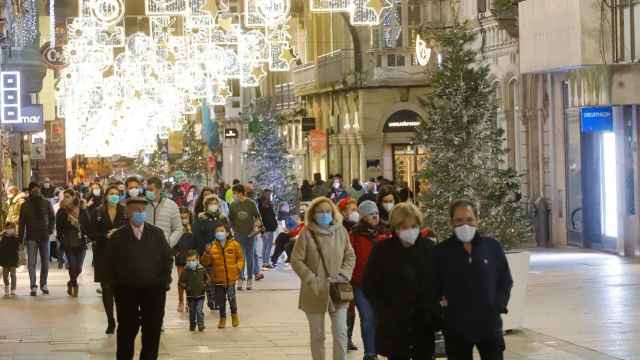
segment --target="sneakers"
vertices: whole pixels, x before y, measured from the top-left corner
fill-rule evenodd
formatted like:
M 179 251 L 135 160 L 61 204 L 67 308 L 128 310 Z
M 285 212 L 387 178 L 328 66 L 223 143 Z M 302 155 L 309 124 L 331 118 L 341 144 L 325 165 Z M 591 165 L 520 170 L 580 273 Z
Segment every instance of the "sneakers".
M 245 281 L 243 280 L 242 280 L 238 281 L 238 283 L 237 290 L 242 291 L 244 290 L 244 283 Z
M 253 281 L 252 279 L 248 279 L 247 281 L 247 285 L 246 289 L 248 290 L 252 290 L 253 288 Z
M 37 296 L 37 289 L 38 288 L 35 287 L 31 288 L 30 295 L 31 296 L 35 296 L 33 297 Z
M 256 281 L 260 281 L 260 280 L 264 279 L 265 276 L 261 273 L 259 273 L 255 275 L 255 279 Z
M 224 329 L 226 326 L 226 318 L 220 318 L 218 324 L 218 329 Z
M 50 293 L 47 286 L 45 285 L 41 287 L 41 290 L 44 295 L 48 295 Z
M 235 327 L 239 327 L 240 325 L 240 321 L 238 315 L 239 314 L 232 314 L 232 326 Z

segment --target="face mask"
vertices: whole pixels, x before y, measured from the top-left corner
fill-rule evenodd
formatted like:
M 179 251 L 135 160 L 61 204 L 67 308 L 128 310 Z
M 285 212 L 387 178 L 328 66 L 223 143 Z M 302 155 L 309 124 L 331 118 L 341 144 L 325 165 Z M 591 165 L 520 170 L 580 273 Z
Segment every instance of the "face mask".
M 101 190 L 99 189 L 93 189 L 92 191 L 93 195 L 97 197 L 100 196 L 101 192 Z
M 118 195 L 109 195 L 107 198 L 108 203 L 112 205 L 116 205 L 120 200 L 120 196 Z
M 349 221 L 354 222 L 352 223 L 357 223 L 360 219 L 360 215 L 356 210 L 349 215 Z
M 336 182 L 336 184 L 335 182 L 333 186 L 335 189 L 339 189 L 340 187 L 340 183 Z
M 472 241 L 476 234 L 477 228 L 473 226 L 465 224 L 454 228 L 454 231 L 457 238 L 464 243 L 469 243 Z
M 388 203 L 383 203 L 383 206 L 387 212 L 390 212 L 393 208 L 395 204 L 391 202 L 392 203 L 386 202 Z
M 315 215 L 315 220 L 318 225 L 323 226 L 327 226 L 331 224 L 333 220 L 332 218 L 332 214 L 330 213 L 319 213 Z
M 49 183 L 45 183 L 44 186 L 44 188 L 48 189 L 50 186 L 50 184 Z
M 146 198 L 150 201 L 153 202 L 155 201 L 157 197 L 156 198 L 156 193 L 151 191 L 147 191 L 145 194 Z
M 129 197 L 134 198 L 139 196 L 140 192 L 141 191 L 137 188 L 133 188 L 128 190 Z
M 222 241 L 226 239 L 226 232 L 216 232 L 215 237 L 217 240 Z
M 196 269 L 198 265 L 198 261 L 196 260 L 191 260 L 186 262 L 186 267 L 191 270 L 195 270 Z
M 398 232 L 398 236 L 404 246 L 409 247 L 414 245 L 420 233 L 420 229 L 417 227 L 414 228 L 402 230 Z
M 143 224 L 146 220 L 147 216 L 146 212 L 142 211 L 140 212 L 134 212 L 132 217 L 132 221 L 134 225 L 139 226 Z
M 208 212 L 209 212 L 213 214 L 213 213 L 217 213 L 218 211 L 218 206 L 216 205 L 211 205 L 207 207 Z

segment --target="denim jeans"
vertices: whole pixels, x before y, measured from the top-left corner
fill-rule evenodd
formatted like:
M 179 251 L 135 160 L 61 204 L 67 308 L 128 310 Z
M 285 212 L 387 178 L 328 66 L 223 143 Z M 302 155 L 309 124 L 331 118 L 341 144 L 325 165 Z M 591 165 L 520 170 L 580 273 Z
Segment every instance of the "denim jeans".
M 47 285 L 48 272 L 49 268 L 49 244 L 48 240 L 44 241 L 27 240 L 28 266 L 30 281 L 30 288 L 32 289 L 37 288 L 36 273 L 37 255 L 40 254 L 41 269 L 40 270 L 40 286 L 41 288 Z
M 271 254 L 273 246 L 274 234 L 274 232 L 265 232 L 262 236 L 263 243 L 262 250 L 262 254 L 263 264 L 266 265 L 270 265 Z
M 87 251 L 82 247 L 74 247 L 65 249 L 68 262 L 69 284 L 73 286 L 78 286 L 77 279 L 80 274 L 81 274 L 85 255 Z
M 204 314 L 203 309 L 205 298 L 205 296 L 198 297 L 187 297 L 187 301 L 189 308 L 189 313 L 190 327 L 193 328 L 197 325 L 200 327 L 204 327 Z
M 254 274 L 257 274 L 261 272 L 261 269 L 263 265 L 262 251 L 262 247 L 263 241 L 262 235 L 258 234 L 255 238 L 254 245 Z
M 228 288 L 223 285 L 215 285 L 216 289 L 216 301 L 219 307 L 220 318 L 226 318 L 226 304 L 228 300 L 231 314 L 237 314 L 238 310 L 236 296 L 236 292 L 235 285 L 230 285 Z
M 240 243 L 242 247 L 245 261 L 245 266 L 242 272 L 241 277 L 242 280 L 253 279 L 255 274 L 254 262 L 255 258 L 254 254 L 255 248 L 255 237 L 250 237 L 246 235 L 237 235 L 237 239 Z
M 365 355 L 372 356 L 376 356 L 375 339 L 375 328 L 374 311 L 370 303 L 366 297 L 362 289 L 354 286 L 354 300 L 360 316 L 361 332 L 364 345 L 364 349 Z

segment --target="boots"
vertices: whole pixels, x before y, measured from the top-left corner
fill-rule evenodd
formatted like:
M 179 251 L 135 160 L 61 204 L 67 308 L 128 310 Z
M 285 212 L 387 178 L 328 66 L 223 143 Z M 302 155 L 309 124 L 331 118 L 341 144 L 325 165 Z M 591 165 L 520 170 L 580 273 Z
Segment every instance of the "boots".
M 110 321 L 109 319 L 107 330 L 106 328 L 105 334 L 109 335 L 114 334 L 115 328 L 116 327 L 115 322 L 112 318 Z
M 238 315 L 239 314 L 232 314 L 232 326 L 235 327 L 239 327 L 240 325 L 240 321 Z
M 73 285 L 72 292 L 72 297 L 73 297 L 77 298 L 79 293 L 79 287 L 80 286 L 76 285 L 74 287 Z
M 220 318 L 219 321 L 218 325 L 218 329 L 224 329 L 226 326 L 226 318 Z

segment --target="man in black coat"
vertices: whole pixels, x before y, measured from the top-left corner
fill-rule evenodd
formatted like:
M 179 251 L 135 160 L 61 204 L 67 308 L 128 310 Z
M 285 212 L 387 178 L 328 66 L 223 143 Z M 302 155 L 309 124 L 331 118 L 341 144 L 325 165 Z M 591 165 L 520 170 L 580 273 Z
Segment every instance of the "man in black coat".
M 49 201 L 42 196 L 40 186 L 34 182 L 30 182 L 28 189 L 30 195 L 20 209 L 19 226 L 19 237 L 22 242 L 26 240 L 28 257 L 28 267 L 30 282 L 31 296 L 37 296 L 36 268 L 38 252 L 40 255 L 41 263 L 40 280 L 40 288 L 43 294 L 49 294 L 47 283 L 49 264 L 49 237 L 53 232 L 55 224 L 55 216 L 52 206 Z
M 129 198 L 127 202 L 127 214 L 128 224 L 118 229 L 107 243 L 105 263 L 105 275 L 113 287 L 117 313 L 117 360 L 132 360 L 134 355 L 134 344 L 138 331 L 138 327 L 142 327 L 142 347 L 140 355 L 141 360 L 157 359 L 167 291 L 171 282 L 172 259 L 171 250 L 161 229 L 146 222 L 146 209 L 147 201 L 143 198 Z
M 501 314 L 507 313 L 507 307 L 513 283 L 505 253 L 500 243 L 495 239 L 479 235 L 476 230 L 479 222 L 477 209 L 471 201 L 459 200 L 452 203 L 450 207 L 451 224 L 454 229 L 454 235 L 436 247 L 437 287 L 441 303 L 445 308 L 444 326 L 447 357 L 451 360 L 473 360 L 473 347 L 477 348 L 482 360 L 502 360 L 505 347 L 502 325 Z

